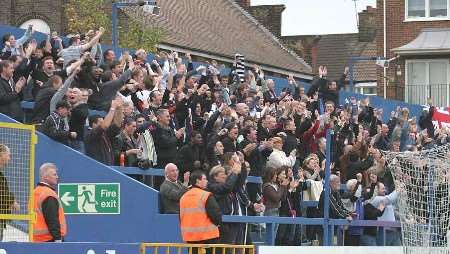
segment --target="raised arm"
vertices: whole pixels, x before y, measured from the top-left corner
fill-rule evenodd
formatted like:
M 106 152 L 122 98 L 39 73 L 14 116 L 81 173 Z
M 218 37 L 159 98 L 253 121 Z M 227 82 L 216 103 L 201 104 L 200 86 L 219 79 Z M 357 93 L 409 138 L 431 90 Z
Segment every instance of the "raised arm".
M 87 43 L 81 46 L 82 50 L 86 50 L 93 47 L 96 43 L 97 44 L 102 35 L 104 34 L 105 30 L 103 27 L 100 27 L 99 31 L 97 31 L 96 35 Z
M 22 45 L 31 38 L 31 37 L 33 33 L 33 25 L 29 25 L 24 35 L 20 38 L 16 40 L 16 47 L 20 47 Z
M 121 98 L 120 97 L 116 97 L 115 99 L 111 101 L 111 106 L 109 111 L 105 117 L 100 127 L 105 130 L 109 128 L 114 119 L 115 115 L 115 111 L 122 106 L 123 102 Z

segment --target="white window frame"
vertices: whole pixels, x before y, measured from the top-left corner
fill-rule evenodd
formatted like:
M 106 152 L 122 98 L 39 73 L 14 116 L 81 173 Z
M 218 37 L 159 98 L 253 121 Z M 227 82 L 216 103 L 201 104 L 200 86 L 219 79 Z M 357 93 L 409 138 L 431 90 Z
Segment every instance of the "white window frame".
M 447 16 L 445 17 L 430 17 L 430 8 L 429 4 L 430 0 L 425 0 L 425 17 L 408 17 L 408 7 L 409 0 L 405 0 L 405 18 L 404 22 L 408 22 L 425 21 L 433 21 L 450 20 L 450 0 L 447 0 Z
M 354 87 L 357 93 L 363 94 L 369 96 L 377 96 L 377 82 L 366 82 L 362 83 L 356 83 Z M 365 88 L 375 88 L 375 92 L 376 93 L 372 94 L 363 93 L 364 89 Z
M 408 65 L 411 63 L 425 63 L 426 65 L 425 71 L 426 75 L 426 82 L 425 86 L 428 86 L 430 83 L 430 78 L 429 67 L 430 63 L 443 63 L 447 64 L 447 83 L 450 84 L 450 59 L 412 59 L 410 60 L 405 60 L 405 83 L 404 102 L 408 102 L 408 96 L 409 85 L 408 78 L 409 74 Z M 450 106 L 450 95 L 449 86 L 447 86 L 447 106 Z

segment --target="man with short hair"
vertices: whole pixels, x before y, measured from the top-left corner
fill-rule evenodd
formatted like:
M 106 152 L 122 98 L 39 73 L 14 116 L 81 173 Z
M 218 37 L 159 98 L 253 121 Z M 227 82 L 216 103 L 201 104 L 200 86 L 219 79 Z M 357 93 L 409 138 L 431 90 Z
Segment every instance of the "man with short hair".
M 156 114 L 158 122 L 156 123 L 156 127 L 152 134 L 156 150 L 158 161 L 157 167 L 162 168 L 167 164 L 175 161 L 178 150 L 178 140 L 182 138 L 184 134 L 184 128 L 179 129 L 178 131 L 174 131 L 170 124 L 171 120 L 169 112 L 167 109 L 159 109 Z
M 15 83 L 13 79 L 14 71 L 13 63 L 7 60 L 0 62 L 0 113 L 4 114 L 18 121 L 23 121 L 23 112 L 21 106 L 22 94 L 22 90 L 26 84 L 26 80 L 23 76 Z
M 56 110 L 49 115 L 46 119 L 42 127 L 42 132 L 49 137 L 63 144 L 68 145 L 70 139 L 74 140 L 77 136 L 77 132 L 70 132 L 69 127 L 64 120 L 70 113 L 70 104 L 66 101 L 61 101 L 56 104 Z
M 115 53 L 113 49 L 107 49 L 103 54 L 103 58 L 100 66 L 104 71 L 111 70 L 112 70 L 112 64 L 116 59 Z
M 330 186 L 329 191 L 330 189 L 329 202 L 330 200 L 329 207 L 329 217 L 335 219 L 346 219 L 350 221 L 352 220 L 351 212 L 348 211 L 343 205 L 341 196 L 339 192 L 340 186 L 340 177 L 336 175 L 332 174 L 329 181 Z M 323 217 L 324 211 L 324 201 L 325 191 L 322 191 L 319 200 L 319 217 Z
M 181 172 L 183 173 L 188 171 L 191 172 L 195 170 L 201 170 L 203 165 L 206 160 L 205 150 L 203 144 L 203 138 L 200 132 L 193 131 L 191 135 L 190 142 L 179 149 L 176 157 L 176 161 L 177 165 L 181 168 Z
M 208 182 L 206 175 L 201 171 L 198 170 L 191 173 L 190 178 L 191 189 L 182 196 L 180 200 L 180 227 L 183 241 L 188 243 L 199 244 L 207 244 L 216 243 L 219 237 L 219 230 L 218 225 L 220 225 L 222 221 L 222 215 L 221 210 L 213 194 L 205 190 L 207 186 Z
M 397 202 L 399 194 L 396 190 L 392 191 L 389 195 L 386 195 L 386 190 L 385 185 L 381 182 L 377 182 L 377 189 L 376 196 L 369 203 L 375 207 L 384 206 L 384 211 L 380 217 L 378 217 L 378 221 L 389 221 L 393 222 L 396 221 L 394 208 L 394 204 Z M 401 235 L 399 231 L 395 228 L 386 228 L 386 246 L 397 246 L 401 245 Z
M 162 208 L 162 213 L 167 214 L 177 214 L 181 211 L 179 210 L 180 206 L 180 200 L 183 194 L 189 190 L 187 186 L 189 180 L 190 172 L 186 172 L 184 175 L 184 182 L 182 183 L 178 182 L 179 171 L 176 165 L 172 163 L 168 163 L 165 168 L 165 180 L 162 184 L 160 188 L 160 192 Z
M 67 227 L 63 207 L 61 206 L 61 202 L 55 189 L 58 183 L 58 177 L 56 164 L 51 163 L 43 163 L 39 170 L 40 181 L 34 191 L 34 210 L 36 214 L 36 219 L 33 224 L 33 242 L 62 242 L 67 232 Z

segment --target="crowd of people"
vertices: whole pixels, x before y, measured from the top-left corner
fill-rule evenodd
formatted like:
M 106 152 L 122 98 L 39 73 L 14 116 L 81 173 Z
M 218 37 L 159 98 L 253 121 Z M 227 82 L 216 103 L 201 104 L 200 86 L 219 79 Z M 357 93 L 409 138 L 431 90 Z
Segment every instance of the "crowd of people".
M 22 99 L 34 101 L 31 123 L 52 139 L 69 146 L 107 165 L 128 166 L 144 168 L 165 168 L 165 179 L 156 179 L 152 184 L 160 190 L 163 213 L 180 213 L 180 200 L 195 186 L 212 194 L 213 201 L 203 200 L 212 223 L 218 227 L 220 234 L 210 233 L 221 243 L 242 243 L 252 241 L 247 226 L 236 223 L 222 223 L 220 215 L 253 215 L 322 218 L 324 202 L 323 183 L 326 161 L 326 143 L 331 141 L 330 218 L 378 220 L 383 219 L 395 221 L 394 205 L 397 195 L 392 176 L 383 156 L 383 151 L 413 151 L 432 148 L 450 141 L 447 128 L 435 129 L 432 122 L 433 107 L 417 119 L 410 116 L 407 107 L 391 113 L 389 121 L 383 121 L 383 109 L 371 107 L 369 98 L 359 101 L 350 97 L 345 105 L 339 105 L 339 92 L 346 84 L 348 68 L 344 68 L 340 80 L 327 80 L 327 67 L 321 66 L 309 89 L 298 83 L 293 76 L 287 77 L 289 85 L 277 95 L 274 81 L 266 76 L 259 66 L 246 69 L 243 82 L 233 69 L 227 72 L 214 60 L 195 68 L 190 54 L 181 55 L 176 52 L 158 52 L 150 62 L 144 49 L 139 49 L 132 55 L 125 51 L 119 58 L 111 48 L 102 52 L 99 42 L 104 29 L 70 37 L 67 46 L 55 32 L 42 42 L 32 40 L 33 29 L 31 25 L 22 38 L 16 40 L 12 34 L 3 34 L 0 68 L 0 112 L 19 121 L 23 121 Z M 322 240 L 320 226 L 280 225 L 277 229 L 277 245 L 299 245 L 306 241 Z M 376 227 L 346 229 L 345 245 L 376 245 Z M 392 228 L 388 233 L 393 245 L 400 244 L 400 231 Z M 247 183 L 247 176 L 261 177 L 264 183 Z M 318 206 L 304 206 L 302 201 L 318 201 Z M 326 131 L 334 131 L 331 140 L 326 140 Z M 342 191 L 341 184 L 347 187 Z

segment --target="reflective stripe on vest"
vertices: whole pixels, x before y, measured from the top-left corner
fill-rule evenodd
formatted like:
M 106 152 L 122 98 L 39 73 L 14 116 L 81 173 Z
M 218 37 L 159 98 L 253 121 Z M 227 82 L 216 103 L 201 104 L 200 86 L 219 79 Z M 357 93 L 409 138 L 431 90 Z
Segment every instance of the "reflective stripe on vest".
M 204 227 L 185 227 L 181 228 L 181 231 L 186 233 L 190 233 L 207 232 L 212 231 L 218 228 L 216 227 L 218 226 L 212 225 Z
M 205 208 L 207 199 L 211 193 L 198 188 L 193 188 L 184 194 L 180 200 L 180 226 L 182 237 L 184 241 L 200 241 L 210 239 L 219 238 L 219 231 L 217 226 L 212 223 L 208 216 Z
M 60 232 L 61 236 L 65 236 L 67 231 L 67 227 L 64 214 L 63 207 L 61 201 L 54 190 L 49 187 L 43 186 L 36 186 L 34 193 L 34 210 L 36 214 L 36 220 L 33 226 L 33 242 L 44 242 L 48 241 L 53 240 L 53 236 L 49 232 L 47 224 L 46 224 L 42 209 L 42 203 L 49 197 L 55 198 L 58 202 L 58 214 L 59 218 L 58 218 L 60 225 Z

